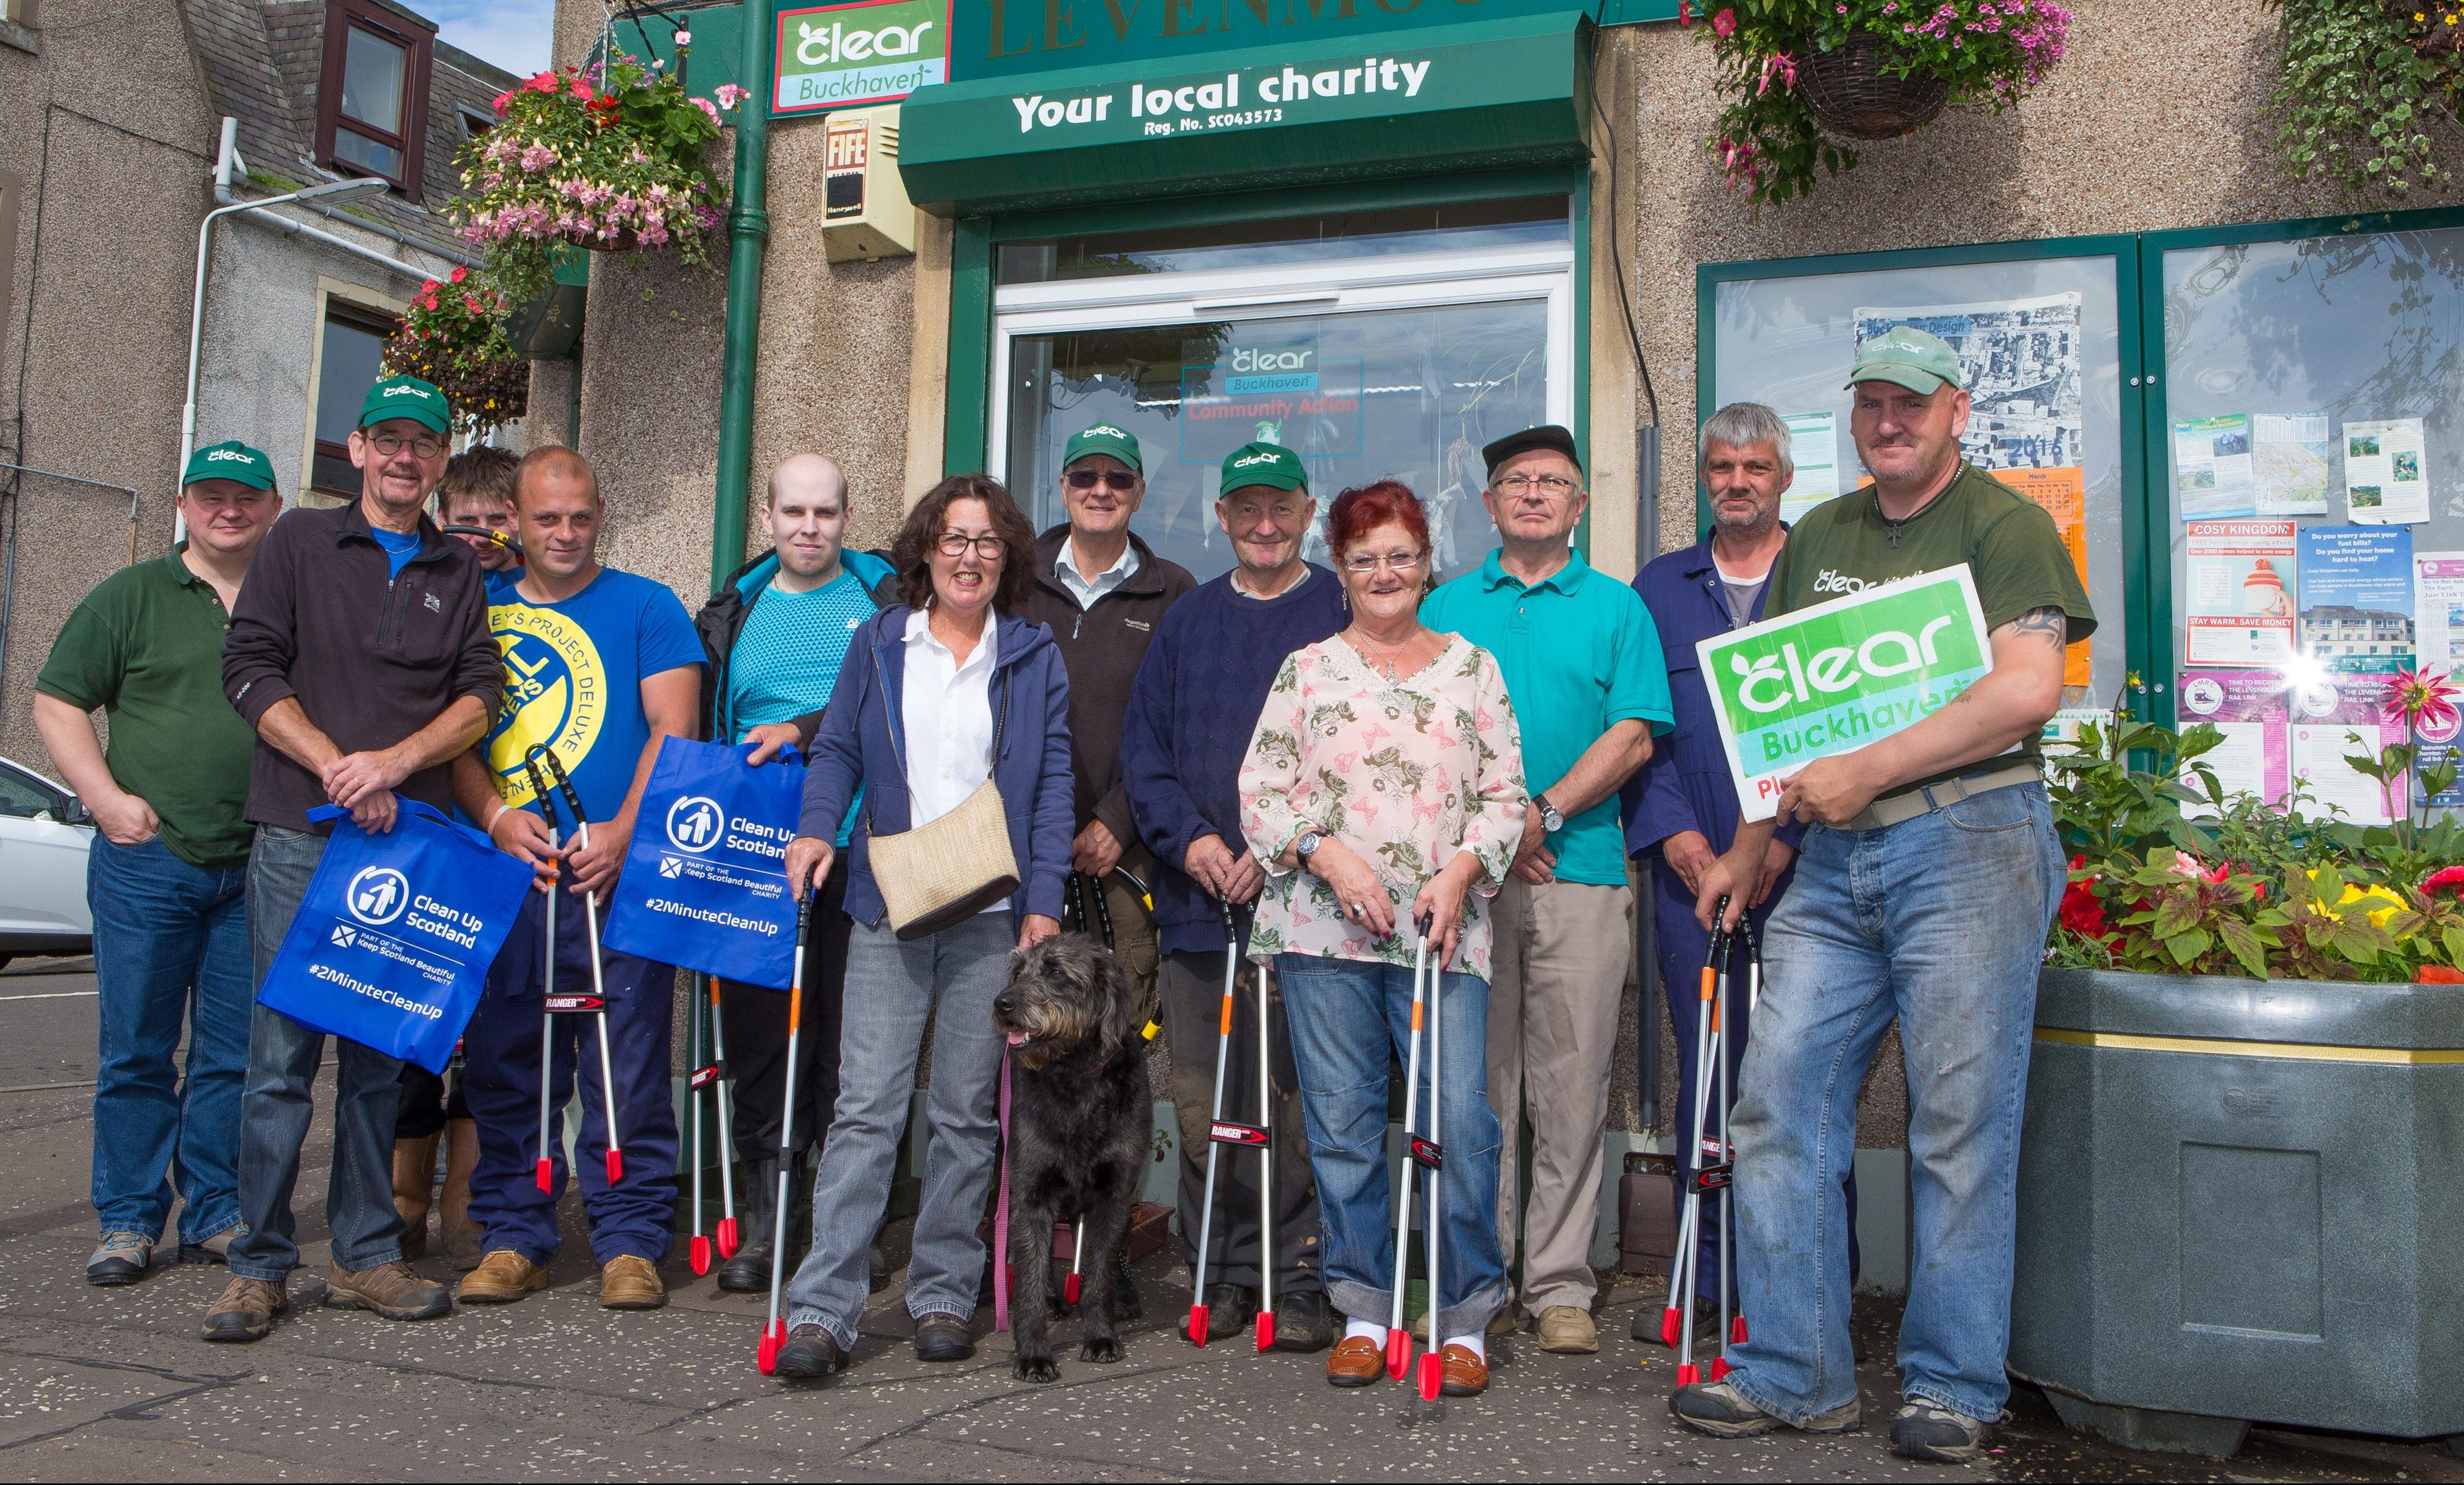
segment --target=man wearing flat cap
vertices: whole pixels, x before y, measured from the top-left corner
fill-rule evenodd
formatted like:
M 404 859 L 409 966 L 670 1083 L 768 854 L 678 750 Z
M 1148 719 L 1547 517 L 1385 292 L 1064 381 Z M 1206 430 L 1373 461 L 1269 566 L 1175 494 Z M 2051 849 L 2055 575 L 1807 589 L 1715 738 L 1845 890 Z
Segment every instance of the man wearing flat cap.
M 1874 483 L 1815 508 L 1794 527 L 1769 573 L 1769 618 L 1929 572 L 1967 567 L 1989 632 L 1991 669 L 1949 703 L 1897 734 L 1808 765 L 1787 780 L 1776 818 L 1740 825 L 1731 849 L 1701 872 L 1696 916 L 1706 927 L 1723 899 L 1731 923 L 1758 898 L 1774 830 L 1793 819 L 1808 825 L 1793 874 L 1764 938 L 1765 974 L 1732 1121 L 1741 1297 L 1749 1337 L 1727 1349 L 1727 1376 L 1679 1389 L 1670 1404 L 1681 1424 L 1726 1438 L 1775 1431 L 1843 1432 L 1859 1424 L 1849 1328 L 1850 1281 L 1841 1169 L 1853 1158 L 1856 1096 L 1885 1030 L 1896 1018 L 1909 1065 L 1910 1293 L 1899 1344 L 1903 1404 L 1890 1429 L 1894 1452 L 1910 1458 L 1960 1463 L 1980 1457 L 2004 1408 L 2015 1224 L 2015 1176 L 2039 958 L 2067 877 L 2044 790 L 2037 738 L 2061 700 L 2065 648 L 2098 622 L 2059 535 L 2048 514 L 1961 457 L 1970 405 L 1957 355 L 1933 334 L 1903 324 L 1863 343 L 1850 376 L 1852 437 Z
M 1498 1221 L 1507 1265 L 1523 1252 L 1522 1307 L 1531 1313 L 1540 1350 L 1579 1355 L 1598 1350 L 1591 1307 L 1597 1290 L 1589 1259 L 1597 1214 L 1608 1087 L 1637 910 L 1626 874 L 1617 790 L 1652 754 L 1652 734 L 1668 730 L 1674 713 L 1654 620 L 1632 587 L 1591 568 L 1570 542 L 1589 502 L 1573 436 L 1553 424 L 1505 435 L 1483 449 L 1489 477 L 1483 498 L 1502 541 L 1478 570 L 1442 586 L 1424 602 L 1421 619 L 1433 631 L 1458 632 L 1495 655 L 1519 720 L 1531 803 L 1518 853 L 1491 908 L 1495 943 L 1488 1024 L 1488 1091 L 1503 1129 Z M 1527 1120 L 1532 1140 L 1529 1204 L 1517 1212 L 1519 1129 Z

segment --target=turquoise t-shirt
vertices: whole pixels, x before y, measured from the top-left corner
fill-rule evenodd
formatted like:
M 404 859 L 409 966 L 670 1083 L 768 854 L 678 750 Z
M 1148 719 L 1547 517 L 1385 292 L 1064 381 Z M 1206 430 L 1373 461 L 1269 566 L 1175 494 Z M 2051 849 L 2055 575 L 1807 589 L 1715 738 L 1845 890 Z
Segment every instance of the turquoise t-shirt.
M 703 649 L 680 600 L 666 586 L 633 574 L 604 568 L 584 588 L 559 604 L 530 604 L 512 582 L 490 586 L 489 622 L 504 663 L 505 684 L 500 710 L 484 746 L 500 793 L 513 806 L 539 810 L 523 762 L 531 747 L 544 742 L 561 759 L 591 821 L 607 821 L 622 809 L 650 735 L 640 694 L 642 678 L 703 661 Z
M 1548 791 L 1610 726 L 1624 720 L 1643 720 L 1657 735 L 1671 729 L 1673 709 L 1661 643 L 1650 614 L 1632 587 L 1595 572 L 1576 551 L 1558 572 L 1530 588 L 1506 574 L 1494 550 L 1479 570 L 1442 585 L 1424 601 L 1419 617 L 1431 630 L 1461 634 L 1496 656 L 1521 730 L 1525 775 L 1533 795 Z M 1618 797 L 1613 789 L 1608 798 L 1568 821 L 1551 842 L 1557 879 L 1592 885 L 1623 885 L 1626 877 Z M 1527 829 L 1541 829 L 1536 809 L 1527 817 Z
M 728 720 L 738 742 L 756 726 L 795 720 L 827 704 L 855 631 L 878 610 L 856 572 L 846 568 L 837 580 L 803 593 L 789 593 L 766 585 L 758 593 L 727 660 Z M 848 845 L 863 795 L 860 787 L 834 842 L 841 851 Z

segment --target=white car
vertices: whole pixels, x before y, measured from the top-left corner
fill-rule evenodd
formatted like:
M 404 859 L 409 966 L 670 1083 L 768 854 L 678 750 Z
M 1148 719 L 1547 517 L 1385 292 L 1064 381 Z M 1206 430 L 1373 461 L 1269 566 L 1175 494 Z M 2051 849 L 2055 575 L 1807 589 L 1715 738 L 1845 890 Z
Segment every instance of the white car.
M 0 758 L 0 965 L 15 955 L 80 955 L 92 951 L 92 920 L 86 894 L 87 857 L 96 830 L 91 814 L 68 788 L 6 758 Z

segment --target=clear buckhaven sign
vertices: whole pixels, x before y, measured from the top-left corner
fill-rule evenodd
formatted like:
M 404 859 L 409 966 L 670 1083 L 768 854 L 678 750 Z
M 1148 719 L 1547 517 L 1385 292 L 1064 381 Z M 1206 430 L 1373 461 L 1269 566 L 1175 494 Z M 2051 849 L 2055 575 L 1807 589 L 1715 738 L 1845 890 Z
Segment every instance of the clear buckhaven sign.
M 1746 820 L 1772 818 L 1786 779 L 1815 759 L 1848 753 L 1903 730 L 1953 699 L 1992 667 L 1986 626 L 1969 569 L 1965 564 L 1821 604 L 1699 642 L 1696 647 Z

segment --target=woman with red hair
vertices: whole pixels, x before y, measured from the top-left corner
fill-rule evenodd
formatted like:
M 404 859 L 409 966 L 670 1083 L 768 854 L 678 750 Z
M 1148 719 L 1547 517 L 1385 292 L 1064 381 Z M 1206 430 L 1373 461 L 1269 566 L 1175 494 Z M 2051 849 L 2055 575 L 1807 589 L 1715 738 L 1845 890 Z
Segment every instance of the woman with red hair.
M 1501 1126 L 1486 1097 L 1485 1051 L 1490 933 L 1484 904 L 1503 881 L 1523 829 L 1526 802 L 1518 728 L 1497 663 L 1484 649 L 1419 624 L 1419 605 L 1430 587 L 1430 541 L 1422 502 L 1398 481 L 1344 491 L 1329 512 L 1329 540 L 1353 620 L 1340 634 L 1289 654 L 1269 693 L 1240 778 L 1243 831 L 1267 873 L 1248 952 L 1272 963 L 1289 1023 L 1324 1228 L 1323 1275 L 1330 1298 L 1350 1321 L 1327 1366 L 1333 1385 L 1368 1385 L 1382 1372 L 1395 1252 L 1385 1149 L 1389 1057 L 1409 1045 L 1416 932 L 1425 931 L 1437 965 L 1442 1061 L 1423 1080 L 1438 1092 L 1445 1153 L 1441 1271 L 1430 1344 L 1441 1347 L 1445 1393 L 1464 1397 L 1485 1389 L 1485 1325 L 1508 1297 L 1495 1218 Z

